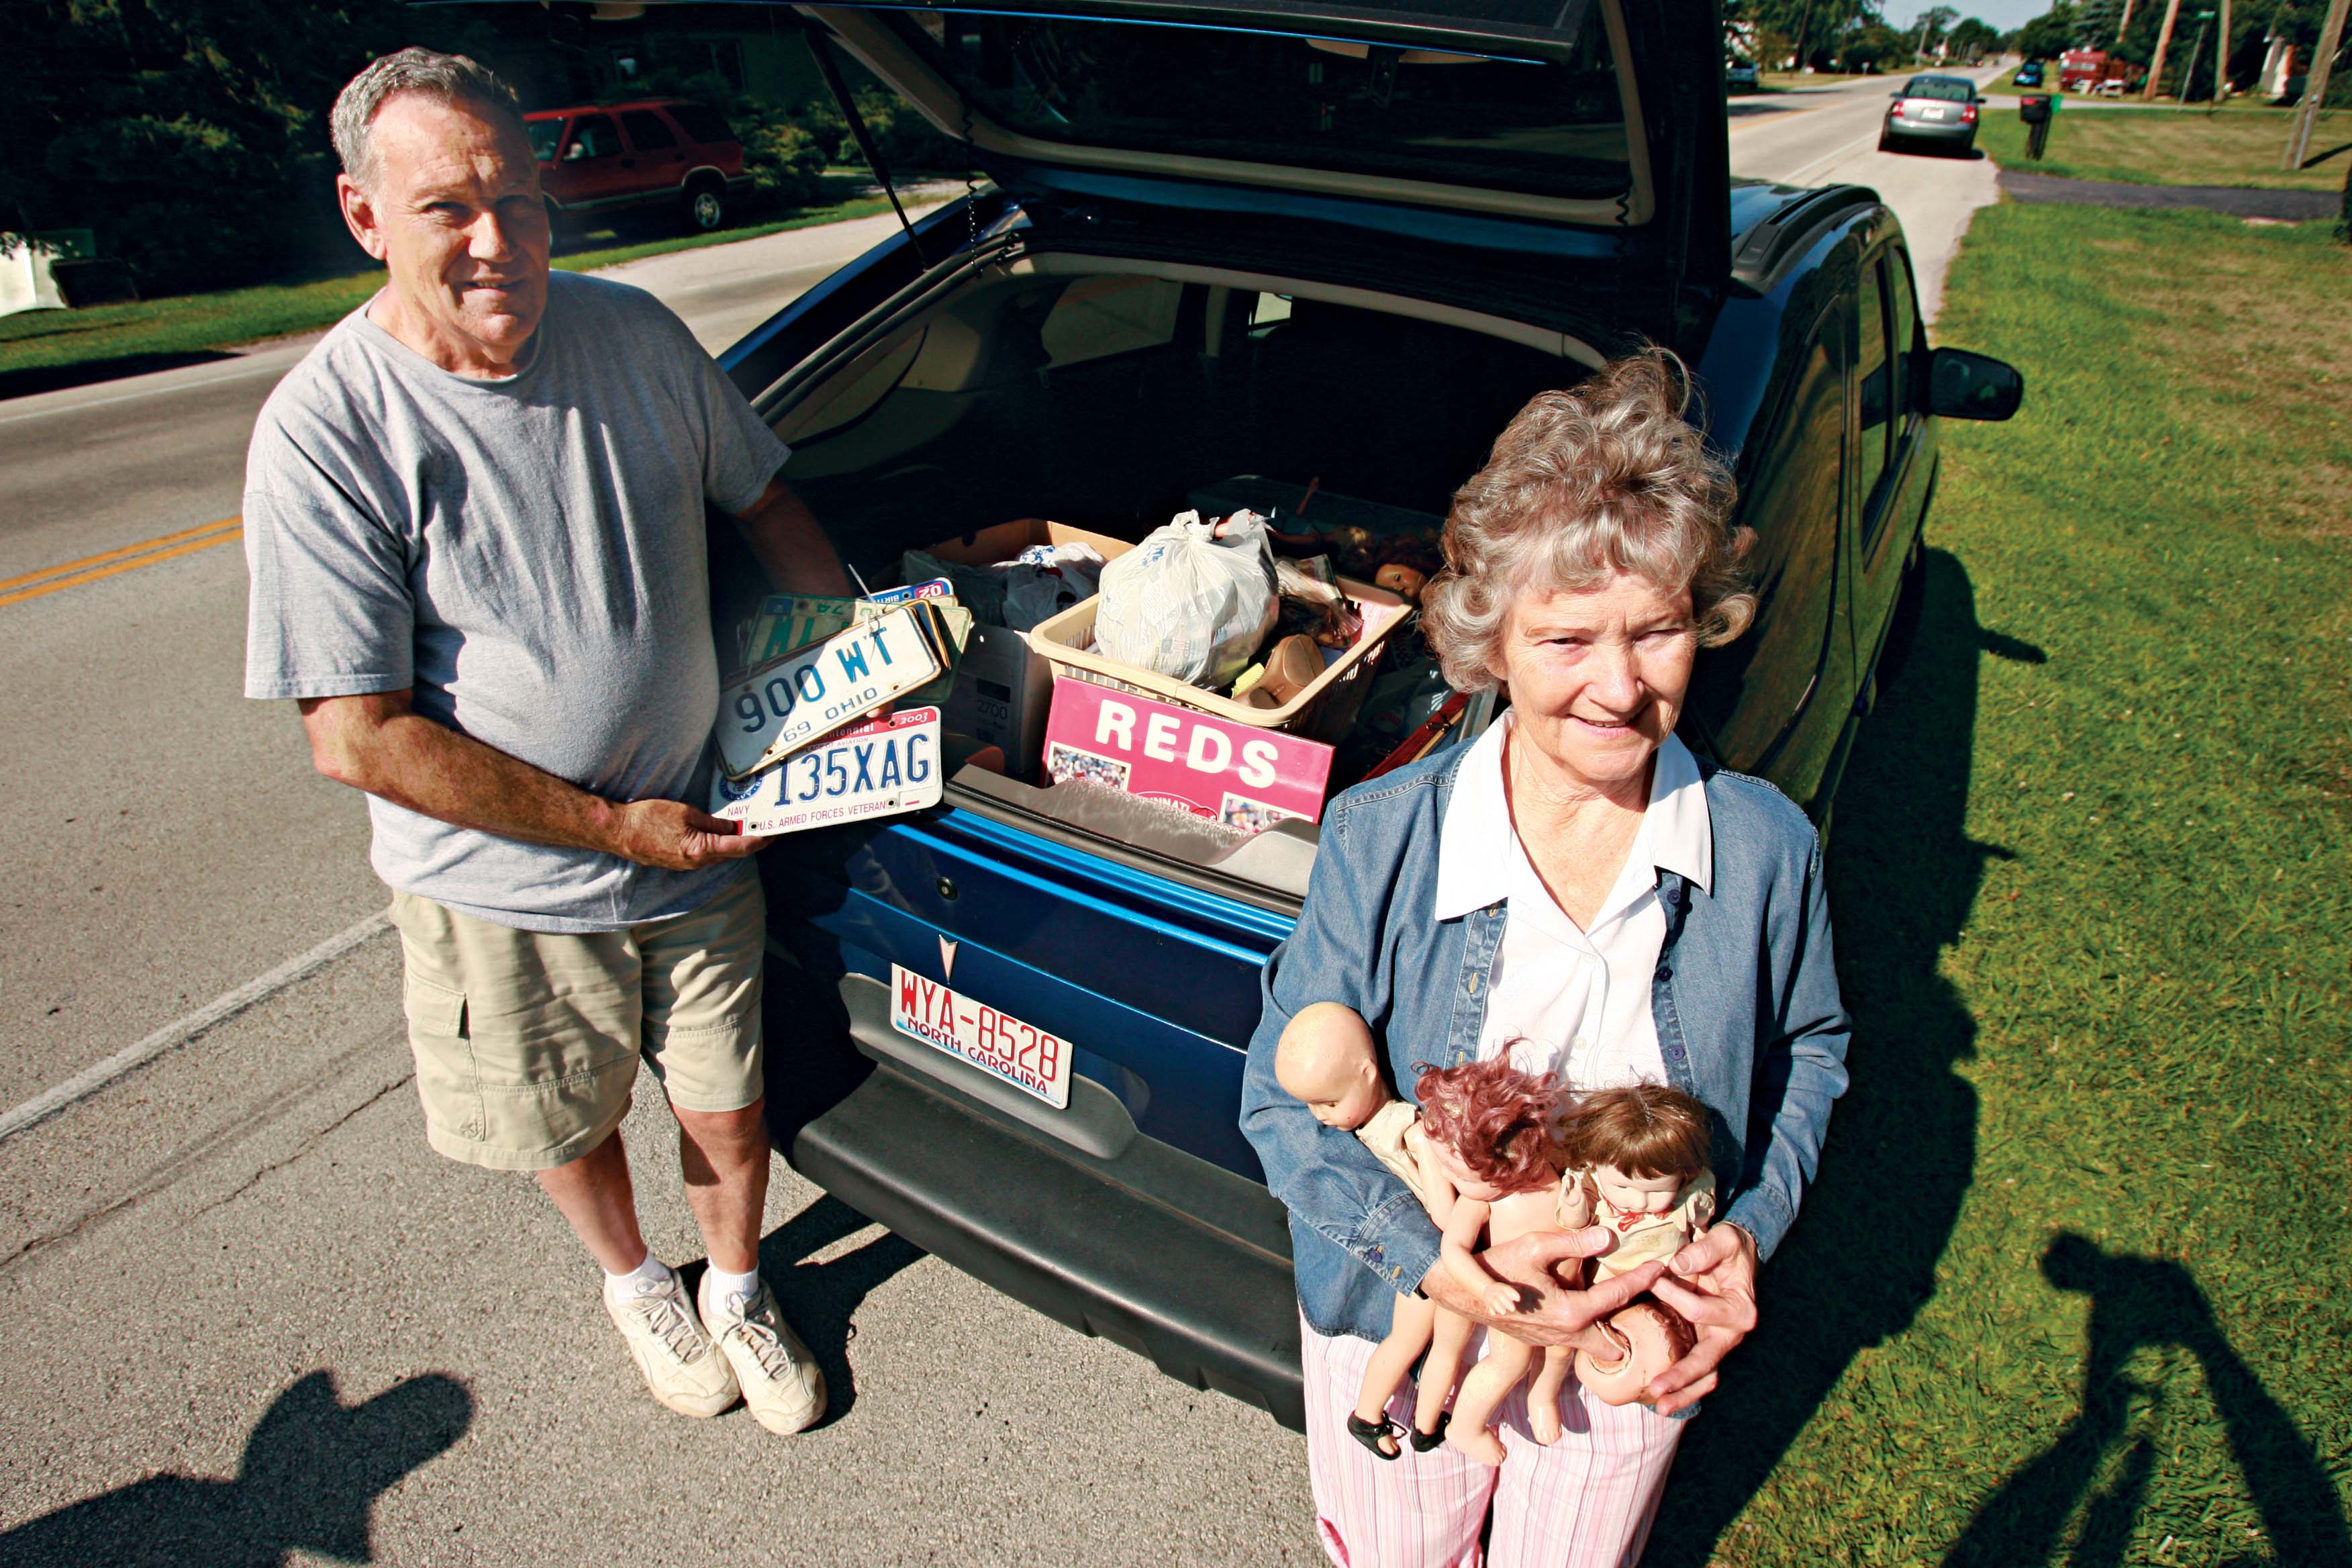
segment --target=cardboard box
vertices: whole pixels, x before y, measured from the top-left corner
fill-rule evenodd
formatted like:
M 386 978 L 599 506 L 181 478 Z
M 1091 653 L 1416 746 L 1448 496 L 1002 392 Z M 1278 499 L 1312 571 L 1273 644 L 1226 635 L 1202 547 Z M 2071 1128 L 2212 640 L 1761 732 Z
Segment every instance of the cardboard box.
M 1081 778 L 1134 795 L 1174 805 L 1195 815 L 1255 833 L 1289 817 L 1319 821 L 1335 748 L 1278 731 L 1244 724 L 1143 695 L 1066 677 L 1055 679 L 1045 739 L 1045 771 L 1057 784 Z
M 1033 650 L 1024 634 L 1003 626 L 973 626 L 950 692 L 940 703 L 944 729 L 1003 747 L 1013 773 L 1027 775 L 1038 765 L 1052 695 L 1052 667 Z M 1031 545 L 1085 542 L 1108 561 L 1132 548 L 1131 542 L 1037 518 L 993 526 L 926 548 L 927 552 L 941 560 L 966 565 L 987 565 L 1013 559 Z

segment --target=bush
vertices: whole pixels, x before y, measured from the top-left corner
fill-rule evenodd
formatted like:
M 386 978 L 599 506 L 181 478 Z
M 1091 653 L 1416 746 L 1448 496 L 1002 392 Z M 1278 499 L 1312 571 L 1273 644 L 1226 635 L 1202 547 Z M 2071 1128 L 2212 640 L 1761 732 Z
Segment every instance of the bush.
M 746 168 L 762 199 L 782 207 L 815 205 L 824 192 L 823 175 L 830 161 L 827 146 L 803 126 L 785 121 L 751 126 L 746 123 L 738 130 L 745 153 Z
M 915 171 L 960 173 L 971 166 L 968 150 L 962 143 L 940 132 L 924 117 L 887 89 L 877 87 L 856 90 L 853 100 L 878 153 L 895 177 Z M 830 146 L 836 162 L 863 166 L 865 159 L 837 107 L 827 100 L 804 104 L 797 118 L 822 142 Z

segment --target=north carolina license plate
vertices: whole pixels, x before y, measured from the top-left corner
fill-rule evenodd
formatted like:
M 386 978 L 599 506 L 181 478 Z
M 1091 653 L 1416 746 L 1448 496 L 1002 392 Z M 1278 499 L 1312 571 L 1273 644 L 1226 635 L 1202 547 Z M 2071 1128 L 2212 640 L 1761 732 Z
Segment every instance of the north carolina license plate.
M 740 823 L 743 833 L 759 836 L 787 833 L 869 817 L 913 812 L 938 805 L 944 794 L 940 749 L 940 710 L 928 707 L 900 712 L 848 730 L 744 781 L 716 780 L 714 815 Z
M 897 1030 L 971 1063 L 1060 1110 L 1068 1107 L 1072 1048 L 1058 1037 L 893 963 L 891 974 L 892 1024 Z

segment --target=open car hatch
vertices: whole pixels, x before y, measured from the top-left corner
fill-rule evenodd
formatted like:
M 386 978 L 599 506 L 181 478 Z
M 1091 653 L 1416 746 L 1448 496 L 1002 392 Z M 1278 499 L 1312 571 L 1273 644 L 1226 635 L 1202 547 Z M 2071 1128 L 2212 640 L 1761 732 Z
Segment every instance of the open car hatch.
M 1715 288 L 1727 272 L 1728 182 L 1713 8 L 1686 0 L 1023 0 L 1018 9 L 964 4 L 798 7 L 946 133 L 969 142 L 979 163 L 1046 226 L 1058 204 L 1093 220 L 1103 208 L 1267 211 L 1361 224 L 1349 211 L 1378 207 L 1419 239 L 1494 251 L 1551 252 L 1570 263 L 1554 279 L 1606 268 L 1612 291 L 1650 297 L 1627 324 L 1670 332 L 1675 298 L 1685 287 Z

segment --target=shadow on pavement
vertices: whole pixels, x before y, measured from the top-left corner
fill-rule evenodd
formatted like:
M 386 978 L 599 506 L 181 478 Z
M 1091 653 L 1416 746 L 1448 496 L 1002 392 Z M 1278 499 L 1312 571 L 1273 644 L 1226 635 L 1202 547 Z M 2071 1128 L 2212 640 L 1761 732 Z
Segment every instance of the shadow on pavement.
M 1971 1179 L 1979 1113 L 1975 1091 L 1955 1068 L 1973 1054 L 1974 1022 L 1936 963 L 1967 921 L 1987 861 L 2009 852 L 1969 838 L 1965 826 L 1980 658 L 1990 656 L 2040 661 L 2042 650 L 1979 626 L 1969 575 L 1952 554 L 1929 551 L 1922 619 L 1906 665 L 1862 733 L 1837 797 L 1830 879 L 1843 994 L 1855 1022 L 1851 1089 L 1833 1116 L 1820 1173 L 1797 1226 L 1759 1283 L 1762 1327 L 1727 1366 L 1722 1385 L 1685 1437 L 1644 1562 L 1654 1568 L 1695 1568 L 1712 1560 L 1716 1545 L 1859 1352 L 1905 1331 L 1934 1291 L 1934 1273 Z
M 240 357 L 226 351 L 205 350 L 179 353 L 136 353 L 62 365 L 0 373 L 0 401 L 35 394 L 65 389 Z
M 471 1425 L 474 1403 L 464 1386 L 453 1378 L 431 1373 L 411 1378 L 355 1406 L 341 1404 L 330 1372 L 307 1374 L 281 1394 L 256 1426 L 232 1481 L 163 1473 L 41 1516 L 0 1536 L 0 1565 L 75 1564 L 79 1568 L 152 1568 L 199 1563 L 210 1568 L 276 1568 L 298 1549 L 355 1563 L 373 1563 L 370 1514 L 376 1497 L 457 1443 Z
M 2061 1233 L 2043 1253 L 2042 1271 L 2057 1289 L 2090 1297 L 2080 1415 L 2037 1457 L 2011 1476 L 1980 1508 L 1944 1563 L 1949 1568 L 2053 1561 L 2067 1521 L 2087 1498 L 2081 1531 L 2068 1560 L 2081 1568 L 2103 1568 L 2126 1562 L 2132 1524 L 2158 1457 L 2155 1439 L 2132 1415 L 2133 1401 L 2163 1393 L 2127 1375 L 2127 1363 L 2143 1347 L 2178 1345 L 2193 1354 L 2264 1527 L 2262 1553 L 2231 1560 L 2226 1568 L 2260 1563 L 2352 1563 L 2352 1540 L 2332 1481 L 2311 1444 L 2234 1351 L 2189 1269 L 2168 1259 L 2109 1253 L 2080 1235 Z M 2111 1485 L 2091 1494 L 2102 1468 L 2120 1444 L 2124 1455 Z

